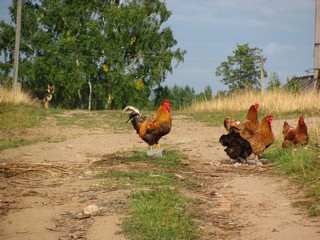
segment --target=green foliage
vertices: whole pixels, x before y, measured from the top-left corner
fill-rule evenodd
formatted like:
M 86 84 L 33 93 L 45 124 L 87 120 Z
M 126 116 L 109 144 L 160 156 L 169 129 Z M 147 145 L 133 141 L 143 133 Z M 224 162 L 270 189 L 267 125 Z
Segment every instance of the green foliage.
M 46 89 L 47 82 L 54 82 L 56 90 L 54 97 L 55 105 L 67 108 L 77 108 L 108 109 L 121 108 L 128 104 L 134 103 L 138 107 L 144 106 L 150 96 L 153 88 L 165 80 L 166 75 L 173 71 L 173 61 L 178 63 L 183 61 L 185 51 L 178 48 L 174 49 L 177 43 L 170 28 L 162 25 L 171 17 L 171 12 L 167 10 L 166 3 L 158 0 L 108 1 L 87 1 L 75 2 L 50 0 L 44 1 L 29 0 L 24 2 L 22 10 L 21 57 L 19 73 L 23 87 L 27 89 Z M 0 66 L 3 75 L 9 74 L 12 67 L 12 55 L 14 47 L 14 27 L 3 22 L 0 25 L 0 48 L 5 56 L 5 61 Z M 11 6 L 11 12 L 14 13 L 15 8 Z
M 213 96 L 211 87 L 208 85 L 207 85 L 204 90 L 204 92 L 197 95 L 196 98 L 197 101 L 208 101 L 212 100 Z
M 250 48 L 248 44 L 238 44 L 233 56 L 228 56 L 226 61 L 222 62 L 216 69 L 216 76 L 222 76 L 221 82 L 229 87 L 229 91 L 233 92 L 233 91 L 249 89 L 254 89 L 258 90 L 261 88 L 259 78 L 260 80 L 260 61 L 262 50 L 258 48 Z M 267 76 L 266 72 L 264 72 L 264 76 Z
M 266 90 L 270 91 L 280 89 L 281 87 L 281 82 L 279 77 L 277 73 L 273 72 L 272 72 L 268 83 L 267 86 Z
M 174 85 L 171 91 L 170 98 L 170 99 L 172 103 L 172 108 L 176 110 L 182 110 L 190 106 L 195 98 L 195 93 L 194 89 L 188 86 L 188 85 L 184 87 L 180 87 L 176 85 Z
M 133 239 L 142 240 L 152 239 L 157 240 L 172 239 L 170 240 L 181 239 L 187 240 L 190 239 L 198 239 L 197 224 L 192 219 L 190 214 L 188 214 L 188 201 L 177 192 L 173 190 L 165 189 L 159 189 L 161 190 L 149 191 L 142 191 L 132 196 L 133 202 L 129 205 L 132 212 L 132 216 L 125 219 L 123 225 L 124 233 Z
M 294 77 L 290 79 L 287 79 L 287 81 L 285 85 L 283 87 L 291 92 L 292 92 L 296 93 L 301 91 L 302 87 L 301 86 L 301 81 L 296 77 Z

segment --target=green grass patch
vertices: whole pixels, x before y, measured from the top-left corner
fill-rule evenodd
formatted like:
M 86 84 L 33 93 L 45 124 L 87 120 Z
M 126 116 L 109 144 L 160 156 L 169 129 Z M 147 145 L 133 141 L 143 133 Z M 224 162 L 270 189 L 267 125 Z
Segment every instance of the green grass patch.
M 121 112 L 116 110 L 112 111 L 94 111 L 76 110 L 74 111 L 68 111 L 68 114 L 56 115 L 54 116 L 57 121 L 57 126 L 61 126 L 80 127 L 86 129 L 92 129 L 96 128 L 103 129 L 111 129 L 114 133 L 128 131 L 133 129 L 131 124 L 126 124 L 127 116 L 121 116 Z
M 188 200 L 180 195 L 177 191 L 168 189 L 159 189 L 161 190 L 149 191 L 142 191 L 131 196 L 133 200 L 131 204 L 130 203 L 131 216 L 126 218 L 123 223 L 123 232 L 132 239 L 141 240 L 164 240 L 168 239 L 172 240 L 179 239 L 183 240 L 199 239 L 197 224 L 193 221 L 192 216 L 188 211 Z
M 302 187 L 306 193 L 307 200 L 304 205 L 308 207 L 310 215 L 320 215 L 320 152 L 319 147 L 315 145 L 310 144 L 306 146 L 294 146 L 283 149 L 279 148 L 272 151 L 266 154 L 266 157 L 276 163 L 276 173 L 286 176 L 298 183 Z M 313 199 L 310 202 L 310 196 Z
M 49 111 L 44 109 L 40 109 L 35 107 L 22 105 L 20 106 L 14 106 L 7 104 L 0 103 L 0 131 L 3 130 L 9 130 L 19 128 L 24 128 L 31 127 L 39 125 L 45 120 L 49 113 Z
M 4 142 L 0 141 L 1 145 L 0 143 L 0 153 L 3 150 L 11 148 L 14 148 L 27 145 L 31 142 L 25 140 L 25 139 L 22 138 L 17 140 L 8 139 L 8 140 Z
M 53 109 L 48 110 L 28 105 L 15 105 L 4 103 L 0 103 L 0 151 L 6 149 L 13 148 L 30 144 L 39 141 L 39 137 L 35 135 L 34 139 L 30 139 L 30 137 L 24 129 L 39 126 L 44 126 L 48 117 L 60 111 Z
M 137 152 L 127 158 L 131 159 L 129 160 L 138 161 L 147 161 L 154 167 L 160 168 L 164 169 L 177 170 L 185 169 L 184 161 L 188 160 L 187 159 L 187 155 L 183 154 L 181 151 L 175 150 L 170 150 L 165 152 L 167 153 L 162 157 L 150 157 L 145 153 L 147 152 L 141 151 Z
M 158 172 L 144 172 L 140 173 L 124 172 L 119 171 L 111 172 L 106 172 L 102 171 L 97 174 L 94 178 L 101 179 L 105 179 L 99 184 L 113 188 L 131 188 L 154 187 L 164 187 L 177 186 L 178 182 L 175 176 L 169 174 Z

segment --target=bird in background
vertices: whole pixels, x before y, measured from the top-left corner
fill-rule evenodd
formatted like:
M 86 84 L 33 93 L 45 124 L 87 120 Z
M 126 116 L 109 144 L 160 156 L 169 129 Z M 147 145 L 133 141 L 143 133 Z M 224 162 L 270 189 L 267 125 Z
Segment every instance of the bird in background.
M 171 103 L 167 100 L 163 100 L 161 104 L 151 119 L 147 119 L 146 117 L 143 117 L 138 109 L 132 106 L 127 106 L 123 109 L 122 113 L 129 112 L 129 118 L 126 122 L 131 121 L 132 126 L 133 126 L 140 138 L 148 144 L 151 150 L 154 144 L 158 148 L 160 148 L 159 140 L 170 132 L 172 124 L 172 121 L 170 107 Z
M 286 120 L 284 123 L 283 127 L 283 131 L 284 139 L 282 143 L 282 148 L 285 148 L 289 146 L 299 144 L 304 145 L 308 143 L 309 139 L 308 128 L 306 124 L 304 119 L 304 115 L 301 115 L 299 118 L 296 128 L 293 128 Z

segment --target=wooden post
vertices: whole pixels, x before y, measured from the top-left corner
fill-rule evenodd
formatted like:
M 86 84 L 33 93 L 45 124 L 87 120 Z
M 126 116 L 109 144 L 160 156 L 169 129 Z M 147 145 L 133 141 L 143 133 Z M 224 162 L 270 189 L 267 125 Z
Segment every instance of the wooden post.
M 16 92 L 21 88 L 20 83 L 18 87 L 18 74 L 19 56 L 20 41 L 21 25 L 21 14 L 22 4 L 22 0 L 18 0 L 17 3 L 17 12 L 16 25 L 15 42 L 14 57 L 13 76 L 13 83 L 12 88 L 13 92 Z
M 265 59 L 262 54 L 260 57 L 261 70 L 260 71 L 260 81 L 262 95 L 264 92 L 264 63 Z
M 314 53 L 314 73 L 315 89 L 319 94 L 320 92 L 320 48 L 320 4 L 320 0 L 315 0 L 315 34 Z

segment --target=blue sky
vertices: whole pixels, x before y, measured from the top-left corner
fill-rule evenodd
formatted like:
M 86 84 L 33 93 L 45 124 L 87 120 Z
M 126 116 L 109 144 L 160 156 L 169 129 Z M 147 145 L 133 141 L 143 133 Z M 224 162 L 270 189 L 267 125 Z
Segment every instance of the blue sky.
M 211 87 L 214 93 L 219 90 L 225 90 L 226 86 L 220 82 L 221 77 L 215 77 L 215 70 L 222 62 L 227 60 L 227 56 L 231 56 L 238 45 L 248 43 L 251 48 L 256 47 L 262 49 L 264 55 L 267 59 L 264 66 L 270 77 L 271 72 L 276 72 L 284 84 L 290 77 L 307 75 L 306 70 L 314 68 L 314 32 L 315 0 L 188 0 L 166 0 L 167 8 L 172 11 L 172 15 L 166 24 L 171 27 L 178 42 L 178 47 L 187 50 L 184 63 L 180 64 L 168 78 L 165 83 L 170 86 L 174 84 L 181 86 L 188 85 L 192 87 L 198 92 L 202 92 L 207 84 Z M 265 83 L 269 80 L 267 76 Z
M 307 75 L 306 70 L 314 68 L 314 32 L 315 0 L 197 0 L 166 0 L 167 8 L 173 13 L 165 25 L 170 26 L 178 43 L 177 47 L 186 50 L 185 61 L 173 70 L 173 74 L 169 74 L 164 84 L 171 87 L 175 84 L 182 86 L 188 85 L 194 88 L 197 93 L 202 92 L 206 86 L 210 86 L 214 93 L 219 90 L 226 90 L 226 86 L 220 82 L 221 77 L 215 77 L 215 70 L 222 62 L 227 60 L 227 56 L 232 55 L 238 44 L 248 43 L 251 48 L 256 47 L 262 49 L 264 55 L 267 59 L 264 66 L 269 75 L 273 72 L 278 74 L 283 84 L 291 77 Z M 0 20 L 7 18 L 8 14 L 7 8 L 11 4 L 11 0 L 0 0 Z M 269 78 L 265 78 L 266 85 Z

